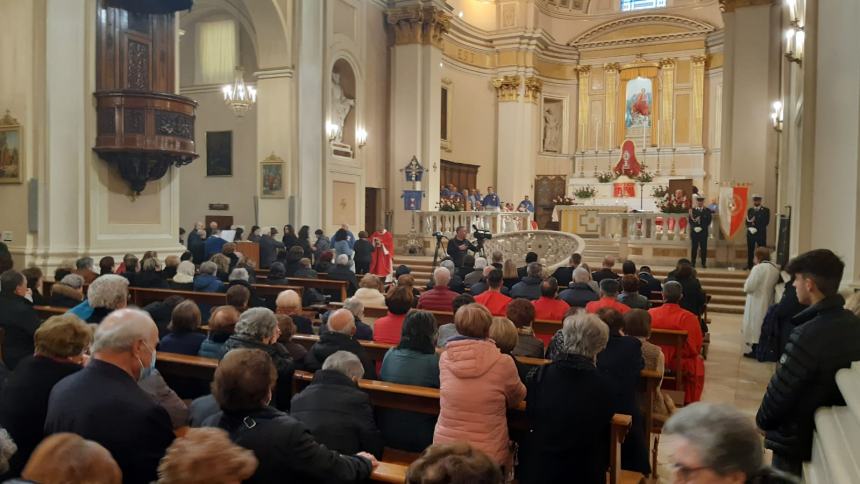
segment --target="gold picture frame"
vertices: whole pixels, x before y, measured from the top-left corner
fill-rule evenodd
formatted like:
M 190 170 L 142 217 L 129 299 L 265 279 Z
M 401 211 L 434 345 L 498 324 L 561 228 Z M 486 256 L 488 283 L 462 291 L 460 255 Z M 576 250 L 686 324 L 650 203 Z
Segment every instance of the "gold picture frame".
M 0 120 L 0 184 L 20 184 L 23 180 L 23 141 L 22 128 L 16 119 L 11 116 L 10 112 L 7 109 L 5 114 Z
M 285 177 L 284 168 L 285 164 L 281 158 L 272 153 L 260 163 L 260 199 L 285 199 Z

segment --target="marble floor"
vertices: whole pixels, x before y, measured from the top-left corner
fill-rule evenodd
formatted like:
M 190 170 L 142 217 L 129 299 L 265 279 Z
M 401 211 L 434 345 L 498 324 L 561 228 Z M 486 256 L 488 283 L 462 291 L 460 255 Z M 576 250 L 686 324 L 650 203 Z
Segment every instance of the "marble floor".
M 774 363 L 762 363 L 742 356 L 741 315 L 719 314 L 708 314 L 712 321 L 709 328 L 711 339 L 706 367 L 706 380 L 701 401 L 725 403 L 736 407 L 753 418 L 761 402 L 762 397 L 774 370 Z M 670 439 L 662 438 L 659 446 L 658 465 L 659 482 L 668 484 L 670 475 L 668 463 L 672 443 Z

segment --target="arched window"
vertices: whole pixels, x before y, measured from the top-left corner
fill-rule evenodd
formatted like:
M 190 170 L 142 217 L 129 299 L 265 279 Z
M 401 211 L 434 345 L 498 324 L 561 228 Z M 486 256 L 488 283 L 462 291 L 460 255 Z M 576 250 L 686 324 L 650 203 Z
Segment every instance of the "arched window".
M 197 59 L 195 77 L 195 84 L 211 84 L 228 83 L 232 81 L 234 69 L 238 64 L 238 36 L 236 24 L 232 19 L 200 22 L 197 26 Z
M 621 11 L 629 11 L 646 9 L 661 8 L 666 7 L 666 0 L 621 0 Z

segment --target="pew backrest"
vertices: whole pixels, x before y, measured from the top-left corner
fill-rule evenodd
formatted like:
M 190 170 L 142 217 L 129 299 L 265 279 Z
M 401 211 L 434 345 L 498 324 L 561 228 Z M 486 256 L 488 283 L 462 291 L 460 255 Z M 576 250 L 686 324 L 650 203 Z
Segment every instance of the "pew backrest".
M 287 279 L 290 286 L 301 286 L 307 288 L 312 288 L 320 290 L 326 293 L 335 293 L 339 295 L 340 301 L 344 301 L 347 297 L 348 282 L 346 281 L 325 279 L 314 279 L 304 278 L 288 277 Z
M 143 307 L 153 302 L 162 301 L 171 296 L 179 296 L 193 301 L 198 304 L 204 304 L 212 306 L 220 306 L 226 304 L 226 293 L 220 293 L 189 291 L 183 291 L 168 289 L 160 289 L 131 287 L 129 290 L 132 302 L 139 307 Z

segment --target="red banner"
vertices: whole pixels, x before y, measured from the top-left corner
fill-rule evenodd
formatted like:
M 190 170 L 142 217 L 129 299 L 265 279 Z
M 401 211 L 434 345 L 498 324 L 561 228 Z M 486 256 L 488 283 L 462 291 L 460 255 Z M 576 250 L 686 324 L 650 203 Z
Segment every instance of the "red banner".
M 613 197 L 619 198 L 632 197 L 636 197 L 635 190 L 635 183 L 631 182 L 624 182 L 622 183 L 613 183 Z
M 748 201 L 749 190 L 749 186 L 725 186 L 720 188 L 719 210 L 721 231 L 727 239 L 733 238 L 739 230 L 743 227 L 745 219 Z

